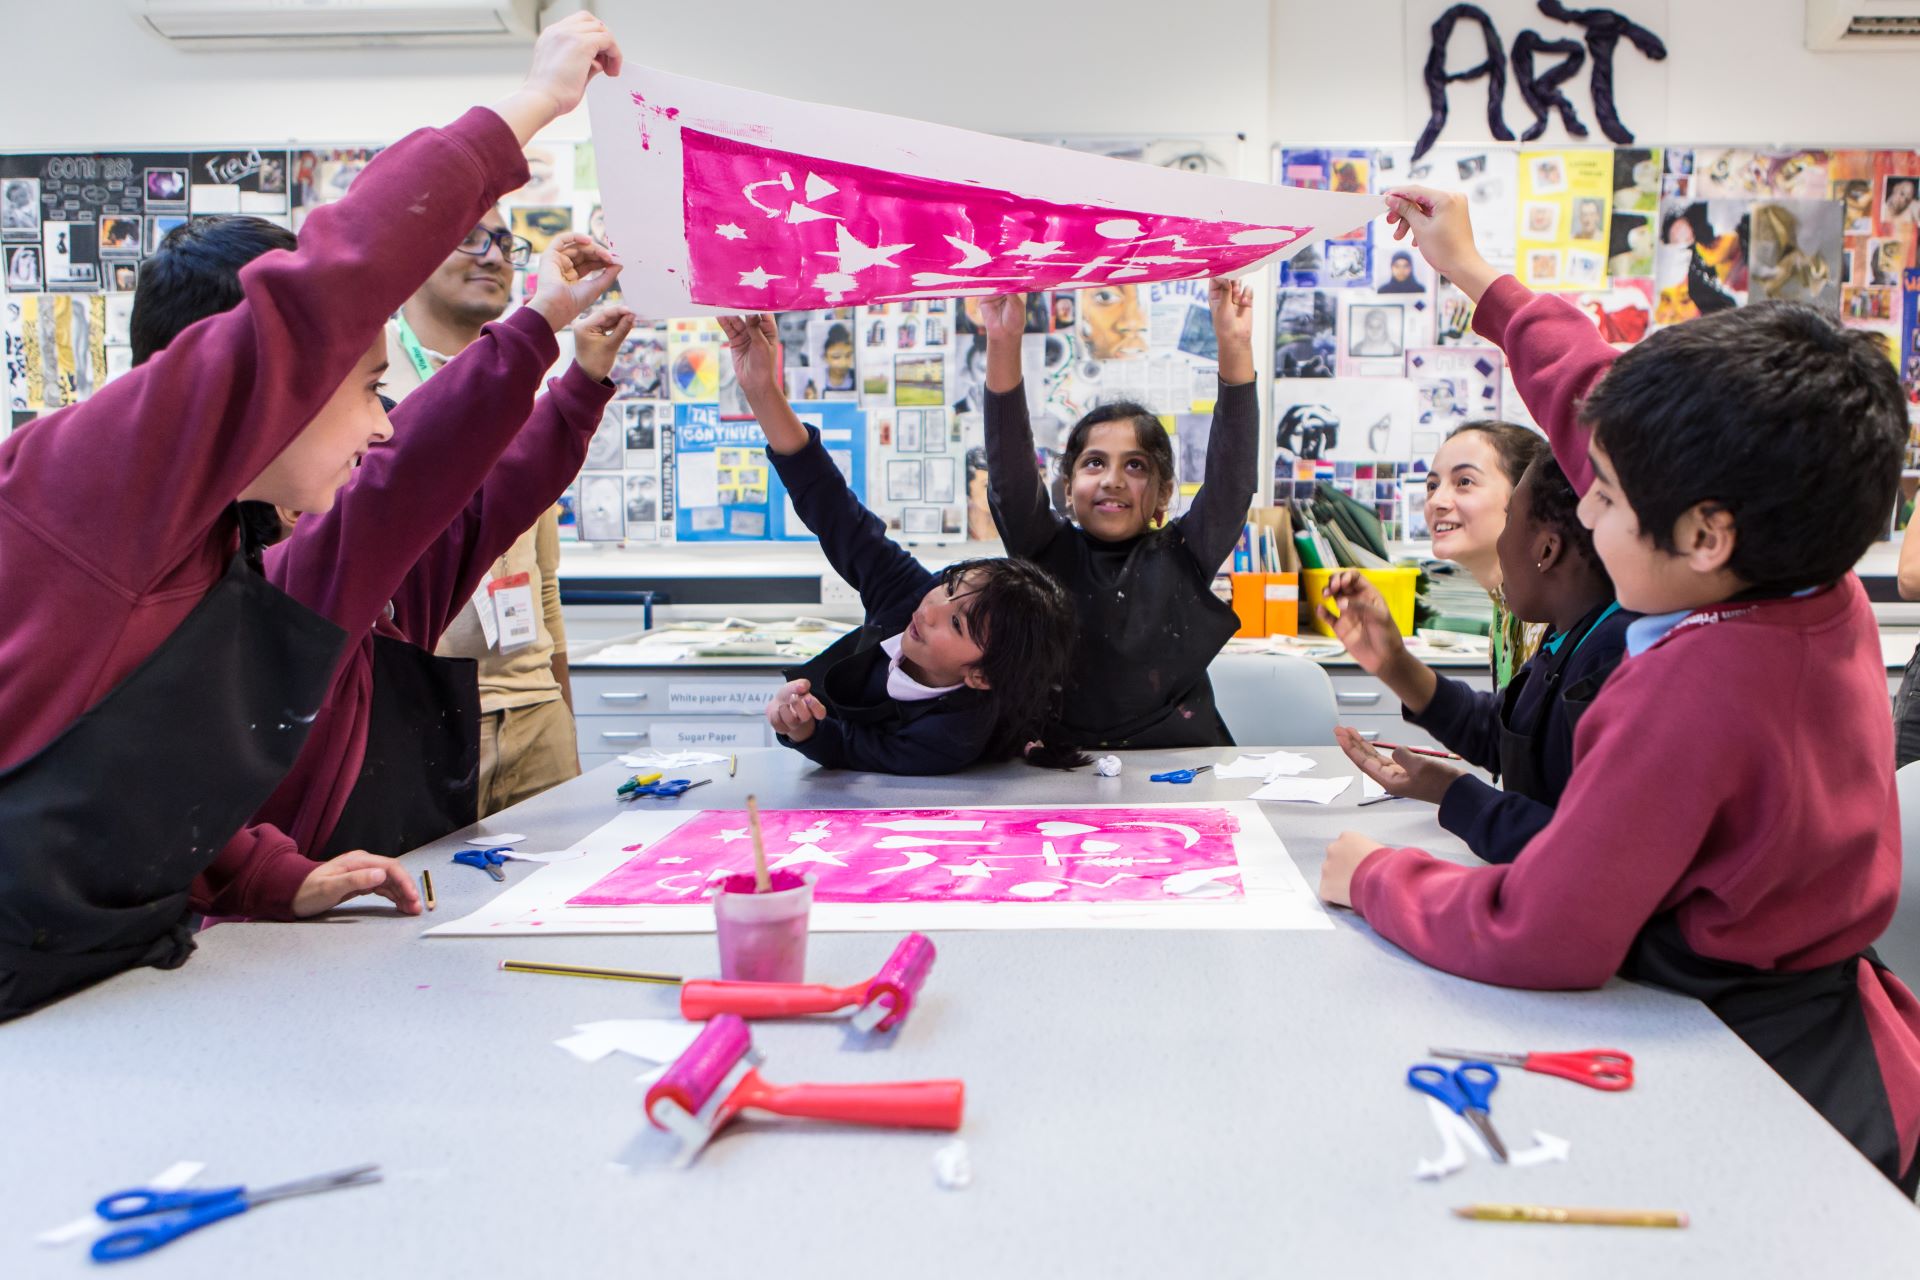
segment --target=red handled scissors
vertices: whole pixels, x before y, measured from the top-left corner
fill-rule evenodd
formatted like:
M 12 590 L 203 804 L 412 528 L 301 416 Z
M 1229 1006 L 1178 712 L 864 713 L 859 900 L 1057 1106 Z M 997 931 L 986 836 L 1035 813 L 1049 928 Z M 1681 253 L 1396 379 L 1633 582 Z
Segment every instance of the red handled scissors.
M 1447 1049 L 1429 1049 L 1430 1055 L 1437 1058 L 1491 1063 L 1559 1077 L 1602 1091 L 1622 1091 L 1630 1088 L 1634 1081 L 1632 1056 L 1614 1049 L 1588 1049 L 1570 1052 L 1510 1054 L 1476 1052 Z

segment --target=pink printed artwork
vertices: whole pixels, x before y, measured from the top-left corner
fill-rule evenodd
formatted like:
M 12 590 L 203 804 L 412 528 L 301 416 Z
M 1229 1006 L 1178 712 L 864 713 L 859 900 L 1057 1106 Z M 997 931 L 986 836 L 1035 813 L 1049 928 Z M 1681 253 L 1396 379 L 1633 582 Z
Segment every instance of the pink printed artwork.
M 769 868 L 813 874 L 815 903 L 1079 902 L 1120 903 L 1237 898 L 1244 894 L 1235 841 L 1241 823 L 1225 808 L 1182 806 L 1171 809 L 1102 807 L 1079 812 L 1053 809 L 848 810 L 762 811 L 761 818 Z M 571 908 L 685 905 L 702 902 L 719 878 L 752 868 L 751 840 L 744 812 L 706 811 L 637 850 L 623 865 L 566 901 Z
M 982 295 L 1214 276 L 1246 268 L 1305 237 L 1313 228 L 1170 216 L 1088 204 L 1061 204 L 979 184 L 926 178 L 780 150 L 685 128 L 681 132 L 690 296 L 697 303 L 757 311 L 804 310 L 907 298 Z

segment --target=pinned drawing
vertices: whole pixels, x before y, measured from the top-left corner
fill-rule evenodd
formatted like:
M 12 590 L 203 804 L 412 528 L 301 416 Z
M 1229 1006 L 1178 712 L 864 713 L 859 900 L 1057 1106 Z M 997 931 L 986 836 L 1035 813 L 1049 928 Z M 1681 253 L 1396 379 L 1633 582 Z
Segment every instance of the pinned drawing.
M 761 810 L 761 823 L 772 866 L 802 871 L 814 881 L 813 927 L 824 931 L 959 928 L 1328 928 L 1330 923 L 1258 805 L 1238 802 L 911 810 Z M 715 924 L 710 899 L 717 881 L 752 865 L 739 814 L 727 811 L 655 811 L 627 810 L 576 846 L 579 856 L 518 880 L 476 914 L 430 931 L 438 934 L 710 932 Z
M 1379 206 L 1369 196 L 1271 186 L 1166 169 L 893 117 L 784 99 L 630 65 L 619 78 L 597 80 L 588 93 L 608 235 L 627 263 L 622 292 L 644 316 L 676 316 L 743 310 L 786 311 L 910 299 L 1088 288 L 1238 273 L 1374 218 Z

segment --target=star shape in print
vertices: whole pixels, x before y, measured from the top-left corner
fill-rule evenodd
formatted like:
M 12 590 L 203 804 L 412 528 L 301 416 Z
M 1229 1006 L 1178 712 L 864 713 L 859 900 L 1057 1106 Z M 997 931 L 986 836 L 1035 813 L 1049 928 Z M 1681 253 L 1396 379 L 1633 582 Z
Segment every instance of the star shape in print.
M 829 828 L 825 823 L 818 823 L 806 830 L 793 833 L 789 836 L 790 841 L 797 844 L 802 843 L 812 843 L 816 844 L 829 838 L 831 833 Z
M 744 286 L 762 289 L 766 289 L 772 281 L 786 279 L 783 275 L 769 274 L 762 266 L 757 266 L 751 271 L 741 272 L 739 276 L 739 283 Z
M 718 838 L 722 844 L 744 839 L 749 836 L 749 831 L 746 827 L 738 829 L 722 829 L 719 833 Z
M 843 868 L 847 866 L 841 859 L 841 854 L 822 850 L 817 845 L 809 843 L 783 854 L 768 864 L 768 871 L 781 870 L 791 866 L 803 863 L 828 865 Z
M 987 878 L 1003 869 L 992 867 L 980 859 L 976 859 L 969 864 L 942 864 L 943 869 L 947 870 L 956 878 Z
M 835 257 L 839 261 L 841 274 L 852 275 L 871 267 L 898 268 L 892 259 L 895 254 L 913 248 L 913 244 L 866 245 L 855 236 L 842 223 L 835 227 L 837 249 L 818 251 L 819 255 Z
M 732 223 L 716 225 L 715 234 L 723 238 L 734 241 L 745 239 L 748 234 L 739 225 Z

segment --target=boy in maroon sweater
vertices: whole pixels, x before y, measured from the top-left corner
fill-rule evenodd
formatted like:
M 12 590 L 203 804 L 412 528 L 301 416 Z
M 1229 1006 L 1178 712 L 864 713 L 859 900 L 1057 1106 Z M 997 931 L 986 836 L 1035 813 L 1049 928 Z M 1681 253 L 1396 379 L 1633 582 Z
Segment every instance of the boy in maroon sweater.
M 400 841 L 370 837 L 408 829 L 403 815 L 366 811 L 401 806 L 427 786 L 443 792 L 462 780 L 427 777 L 443 766 L 432 723 L 403 724 L 400 756 L 376 783 L 401 775 L 402 787 L 376 785 L 358 793 L 376 707 L 377 635 L 413 647 L 421 656 L 388 668 L 390 677 L 433 662 L 427 656 L 501 550 L 572 482 L 613 388 L 605 378 L 634 317 L 617 305 L 580 320 L 580 312 L 618 279 L 611 254 L 584 235 L 565 233 L 548 245 L 529 304 L 486 330 L 429 384 L 392 411 L 393 440 L 375 444 L 328 511 L 302 517 L 294 531 L 263 554 L 266 579 L 353 636 L 298 758 L 273 795 L 194 883 L 192 905 L 209 914 L 285 919 L 304 914 L 316 891 L 314 858 L 339 853 L 334 874 L 386 867 L 357 843 L 398 854 Z M 239 270 L 263 252 L 297 245 L 293 234 L 253 218 L 200 219 L 176 232 L 151 263 L 133 315 L 136 363 L 142 363 L 190 325 L 240 303 Z M 536 402 L 534 393 L 559 354 L 554 332 L 572 324 L 576 361 Z M 431 719 L 436 699 L 398 690 L 403 715 Z M 416 833 L 415 845 L 474 819 L 470 813 Z M 419 911 L 405 880 L 396 885 L 403 910 Z M 352 817 L 336 841 L 336 827 L 353 802 Z
M 18 1014 L 123 968 L 180 965 L 192 947 L 188 886 L 287 773 L 304 742 L 346 638 L 339 628 L 261 578 L 235 550 L 240 499 L 324 513 L 359 457 L 390 431 L 377 396 L 385 320 L 497 199 L 527 179 L 522 147 L 540 128 L 576 106 L 595 71 L 618 72 L 619 52 L 603 23 L 581 13 L 543 32 L 525 85 L 491 110 L 477 108 L 448 128 L 410 134 L 366 168 L 348 198 L 310 218 L 298 253 L 268 253 L 241 274 L 242 305 L 189 327 L 163 354 L 82 402 L 0 441 L 0 596 L 11 602 L 0 640 L 0 1019 Z M 313 912 L 370 889 L 404 897 L 408 879 L 392 865 L 313 869 L 290 895 Z
M 1911 1195 L 1920 1179 L 1920 1002 L 1869 950 L 1894 913 L 1902 859 L 1884 675 L 1875 621 L 1852 567 L 1886 524 L 1907 429 L 1901 388 L 1879 341 L 1806 306 L 1764 303 L 1667 328 L 1621 356 L 1562 298 L 1533 294 L 1477 254 L 1462 197 L 1416 187 L 1388 195 L 1389 215 L 1435 267 L 1476 301 L 1475 329 L 1503 348 L 1525 401 L 1547 430 L 1624 608 L 1648 615 L 1631 625 L 1626 657 L 1577 729 L 1573 778 L 1552 821 L 1509 866 L 1465 866 L 1346 833 L 1327 850 L 1321 896 L 1356 909 L 1383 935 L 1427 963 L 1478 980 L 1528 988 L 1595 988 L 1617 973 L 1697 995 L 1880 1169 Z

